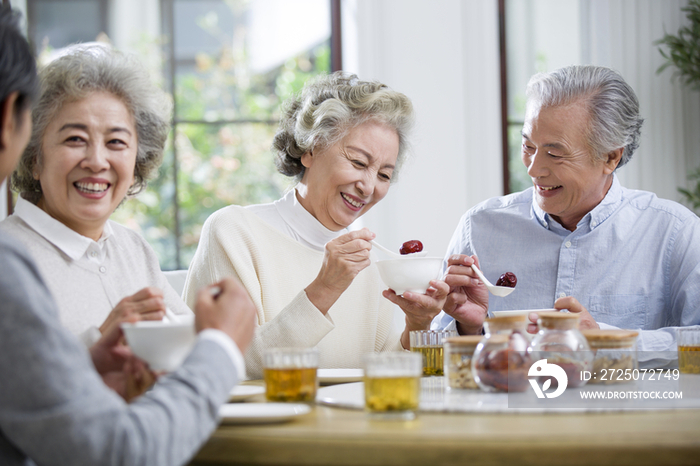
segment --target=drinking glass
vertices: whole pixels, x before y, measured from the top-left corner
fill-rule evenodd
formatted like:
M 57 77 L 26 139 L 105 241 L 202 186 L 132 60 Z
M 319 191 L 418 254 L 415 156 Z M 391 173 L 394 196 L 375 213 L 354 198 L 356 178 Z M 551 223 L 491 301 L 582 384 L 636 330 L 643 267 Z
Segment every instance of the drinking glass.
M 677 329 L 678 359 L 679 370 L 681 373 L 692 374 L 700 374 L 700 328 L 694 327 L 692 328 L 681 328 Z
M 409 420 L 414 418 L 419 405 L 420 391 L 420 380 L 422 373 L 422 359 L 420 353 L 408 352 L 386 352 L 367 354 L 364 359 L 364 374 L 365 406 L 372 419 Z
M 272 348 L 265 351 L 263 355 L 263 368 L 266 391 L 266 397 L 268 401 L 283 402 L 298 402 L 311 403 L 315 401 L 318 384 L 317 373 L 319 354 L 317 348 Z
M 411 331 L 409 334 L 411 351 L 421 354 L 423 366 L 423 375 L 428 376 L 440 376 L 444 375 L 444 351 L 443 346 L 445 339 L 456 335 L 456 333 L 449 331 L 422 330 L 420 331 Z

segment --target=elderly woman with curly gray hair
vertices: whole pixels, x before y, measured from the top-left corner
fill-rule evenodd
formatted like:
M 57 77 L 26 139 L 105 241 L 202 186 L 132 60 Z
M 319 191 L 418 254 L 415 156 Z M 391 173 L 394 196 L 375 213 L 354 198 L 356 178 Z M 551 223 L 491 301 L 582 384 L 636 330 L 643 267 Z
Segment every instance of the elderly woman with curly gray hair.
M 192 314 L 161 272 L 155 253 L 138 234 L 108 219 L 126 197 L 139 192 L 160 165 L 169 128 L 170 107 L 166 98 L 151 82 L 147 73 L 134 59 L 103 46 L 74 46 L 67 54 L 51 62 L 40 73 L 41 95 L 32 115 L 33 128 L 30 141 L 12 178 L 13 188 L 20 193 L 14 214 L 0 223 L 0 229 L 18 237 L 32 253 L 58 305 L 62 323 L 90 346 L 113 326 L 128 319 L 160 320 L 165 315 L 166 305 L 177 314 Z
M 289 100 L 274 141 L 278 171 L 297 180 L 296 187 L 274 203 L 244 207 L 229 206 L 214 213 L 205 223 L 198 248 L 190 267 L 185 287 L 185 302 L 192 302 L 199 286 L 232 274 L 242 282 L 257 308 L 259 326 L 254 340 L 246 355 L 246 367 L 250 377 L 261 377 L 263 350 L 273 347 L 318 347 L 321 368 L 359 368 L 363 354 L 409 348 L 409 330 L 428 329 L 432 318 L 439 313 L 449 290 L 443 281 L 433 281 L 425 294 L 407 292 L 399 296 L 389 289 L 382 292 L 378 269 L 369 258 L 374 234 L 367 229 L 349 231 L 349 226 L 385 197 L 406 156 L 408 134 L 414 119 L 412 104 L 406 96 L 380 83 L 359 80 L 355 75 L 339 72 L 308 82 L 299 97 Z M 394 324 L 394 304 L 398 304 L 405 314 L 405 326 Z

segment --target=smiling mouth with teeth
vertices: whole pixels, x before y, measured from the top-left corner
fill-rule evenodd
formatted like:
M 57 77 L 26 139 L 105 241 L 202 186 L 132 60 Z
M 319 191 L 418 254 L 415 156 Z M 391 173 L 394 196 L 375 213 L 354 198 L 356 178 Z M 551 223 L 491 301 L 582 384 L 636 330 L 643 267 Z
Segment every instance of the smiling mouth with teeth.
M 558 186 L 546 187 L 538 186 L 538 189 L 545 191 L 550 191 L 561 187 L 562 186 Z
M 359 209 L 365 205 L 364 203 L 356 201 L 350 198 L 346 195 L 342 193 L 341 194 L 341 195 L 345 201 L 346 201 L 352 205 L 353 206 Z
M 91 193 L 99 193 L 103 192 L 107 190 L 110 184 L 104 183 L 83 183 L 77 182 L 73 184 L 80 190 L 84 192 Z

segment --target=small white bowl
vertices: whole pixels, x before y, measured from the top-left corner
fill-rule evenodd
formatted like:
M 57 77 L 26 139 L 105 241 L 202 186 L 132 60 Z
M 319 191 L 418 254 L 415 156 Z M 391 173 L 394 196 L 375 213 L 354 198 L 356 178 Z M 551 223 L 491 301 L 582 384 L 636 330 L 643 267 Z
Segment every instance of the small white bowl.
M 133 353 L 148 364 L 153 371 L 173 371 L 180 366 L 193 347 L 196 337 L 195 329 L 193 320 L 188 319 L 183 322 L 141 321 L 133 323 L 125 323 L 121 324 L 127 342 Z
M 386 260 L 381 260 L 376 262 L 381 278 L 386 285 L 400 295 L 407 291 L 419 293 L 425 293 L 431 280 L 439 278 L 443 260 L 442 258 L 432 257 L 407 257 L 409 256 L 398 259 Z

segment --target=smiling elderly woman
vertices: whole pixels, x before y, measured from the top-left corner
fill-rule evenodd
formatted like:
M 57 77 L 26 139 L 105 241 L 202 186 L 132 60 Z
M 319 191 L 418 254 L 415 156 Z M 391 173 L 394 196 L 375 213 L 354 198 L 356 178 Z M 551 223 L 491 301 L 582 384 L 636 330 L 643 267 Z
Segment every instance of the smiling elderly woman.
M 279 172 L 297 179 L 298 185 L 275 203 L 245 207 L 229 206 L 214 213 L 205 223 L 198 249 L 190 267 L 185 288 L 185 302 L 193 302 L 198 287 L 229 275 L 239 277 L 257 307 L 259 329 L 246 357 L 248 376 L 258 378 L 262 375 L 261 355 L 269 347 L 319 347 L 321 368 L 361 368 L 361 356 L 367 353 L 408 348 L 408 330 L 428 329 L 432 318 L 441 310 L 448 288 L 444 282 L 432 282 L 433 287 L 426 294 L 406 293 L 401 297 L 386 289 L 383 300 L 377 267 L 370 260 L 372 234 L 369 230 L 347 231 L 350 225 L 385 197 L 405 158 L 408 132 L 413 120 L 413 110 L 409 98 L 379 83 L 362 81 L 355 76 L 339 72 L 307 84 L 299 98 L 290 100 L 274 142 Z M 398 304 L 405 313 L 406 327 L 393 324 L 394 305 Z
M 76 46 L 65 55 L 53 61 L 40 73 L 41 95 L 32 115 L 33 127 L 31 139 L 12 178 L 13 188 L 20 193 L 14 214 L 0 223 L 0 229 L 18 237 L 32 253 L 59 307 L 63 324 L 90 345 L 112 325 L 116 325 L 128 318 L 157 320 L 164 316 L 166 303 L 177 314 L 192 314 L 162 273 L 154 252 L 137 233 L 108 220 L 113 212 L 127 196 L 139 192 L 160 165 L 169 126 L 169 108 L 166 97 L 152 85 L 147 74 L 135 60 L 102 46 Z

